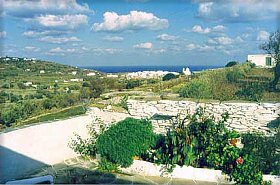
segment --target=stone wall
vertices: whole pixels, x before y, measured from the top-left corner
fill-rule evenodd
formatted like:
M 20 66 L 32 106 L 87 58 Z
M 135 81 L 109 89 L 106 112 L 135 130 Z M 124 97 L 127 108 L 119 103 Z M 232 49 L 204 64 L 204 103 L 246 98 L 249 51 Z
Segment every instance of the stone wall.
M 220 119 L 222 113 L 228 112 L 230 117 L 226 124 L 230 129 L 234 129 L 238 131 L 243 132 L 255 130 L 262 131 L 267 131 L 269 130 L 267 126 L 268 123 L 278 118 L 280 113 L 280 103 L 198 103 L 190 101 L 174 101 L 166 100 L 154 101 L 150 101 L 128 100 L 129 113 L 134 117 L 148 118 L 152 118 L 153 125 L 156 132 L 160 133 L 164 132 L 166 128 L 171 126 L 170 120 L 153 119 L 154 115 L 169 116 L 171 117 L 179 114 L 183 115 L 195 113 L 196 109 L 201 106 L 205 109 L 206 114 L 210 115 L 214 115 L 215 119 Z

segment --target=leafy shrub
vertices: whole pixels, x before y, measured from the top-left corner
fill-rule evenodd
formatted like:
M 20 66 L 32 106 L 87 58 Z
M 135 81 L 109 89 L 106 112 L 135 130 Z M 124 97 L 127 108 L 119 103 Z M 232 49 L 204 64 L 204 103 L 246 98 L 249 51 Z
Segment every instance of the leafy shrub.
M 13 94 L 11 94 L 10 99 L 11 102 L 17 102 L 21 99 L 20 96 Z
M 158 146 L 157 151 L 156 158 L 155 162 L 158 163 L 165 164 L 167 168 L 167 171 L 173 171 L 171 170 L 175 167 L 175 163 L 181 166 L 186 165 L 193 165 L 196 159 L 195 150 L 194 152 L 194 147 L 196 144 L 196 139 L 189 137 L 187 129 L 183 124 L 183 123 L 178 122 L 180 123 L 174 128 L 170 129 L 167 130 L 166 136 L 162 137 L 159 137 L 158 143 L 157 146 Z
M 263 84 L 257 83 L 249 83 L 244 86 L 240 87 L 242 88 L 236 92 L 236 95 L 240 98 L 242 98 L 246 100 L 253 101 L 260 101 L 262 99 L 264 92 L 266 88 Z
M 128 105 L 127 104 L 128 96 L 126 95 L 122 97 L 120 101 L 119 106 L 123 108 L 128 111 Z
M 96 141 L 96 137 L 92 135 L 90 138 L 86 139 L 82 139 L 80 135 L 75 134 L 75 136 L 76 138 L 71 140 L 71 142 L 69 144 L 70 148 L 74 150 L 74 152 L 75 152 L 83 156 L 94 156 L 96 153 L 96 147 L 95 145 Z
M 172 171 L 175 164 L 184 165 L 184 164 L 199 167 L 206 167 L 220 170 L 224 173 L 229 175 L 230 179 L 241 184 L 262 184 L 262 173 L 253 159 L 253 154 L 243 154 L 241 146 L 237 141 L 240 136 L 237 132 L 228 130 L 224 124 L 228 117 L 228 113 L 222 114 L 222 119 L 219 121 L 215 121 L 213 117 L 205 116 L 203 108 L 199 108 L 195 114 L 187 117 L 181 122 L 172 122 L 176 126 L 170 130 L 167 130 L 167 135 L 160 137 L 155 147 L 148 151 L 147 154 L 143 155 L 144 159 L 148 159 L 149 161 L 162 163 L 166 165 L 168 172 Z
M 111 126 L 108 130 L 104 131 L 97 139 L 96 146 L 98 152 L 103 157 L 113 163 L 121 165 L 123 167 L 127 167 L 131 165 L 133 161 L 133 156 L 138 156 L 146 151 L 154 142 L 154 134 L 152 130 L 152 125 L 150 121 L 144 120 L 140 120 L 132 118 L 126 118 L 125 120 L 121 121 L 116 124 Z
M 256 164 L 255 159 L 254 161 L 253 156 L 247 155 L 246 155 L 242 158 L 244 162 L 241 163 L 243 164 L 236 164 L 235 169 L 234 167 L 230 175 L 231 179 L 232 179 L 238 184 L 251 184 L 253 185 L 258 184 L 260 185 L 264 183 L 262 177 L 262 172 L 255 166 Z
M 165 81 L 169 81 L 169 80 L 177 78 L 177 76 L 176 75 L 172 73 L 170 73 L 166 74 L 165 76 L 163 76 L 162 80 Z
M 126 89 L 132 89 L 136 87 L 139 87 L 140 85 L 140 81 L 138 80 L 129 80 L 126 85 Z
M 98 170 L 100 170 L 102 172 L 113 172 L 118 170 L 118 164 L 113 163 L 108 160 L 105 158 L 101 158 L 101 160 L 98 165 Z
M 69 90 L 79 90 L 80 88 L 80 86 L 76 84 L 74 85 L 72 85 L 68 86 Z M 88 82 L 85 82 L 82 84 L 86 83 Z M 83 87 L 84 87 L 84 86 L 83 85 Z
M 96 154 L 97 149 L 96 148 L 96 142 L 99 135 L 103 133 L 105 129 L 104 122 L 98 119 L 96 119 L 94 123 L 93 121 L 93 124 L 98 124 L 99 126 L 99 131 L 98 133 L 93 125 L 89 125 L 87 126 L 89 137 L 86 139 L 82 139 L 82 137 L 77 134 L 75 134 L 75 138 L 72 138 L 68 145 L 71 149 L 72 149 L 77 153 L 85 157 L 88 156 L 95 156 Z
M 21 89 L 26 89 L 28 87 L 25 86 L 23 82 L 18 82 L 20 83 L 17 83 L 18 88 Z
M 237 67 L 234 67 L 234 68 L 228 71 L 226 75 L 226 77 L 228 81 L 228 82 L 232 83 L 237 82 L 237 81 L 245 76 L 245 74 L 244 70 L 241 69 Z
M 224 66 L 227 67 L 231 67 L 239 64 L 239 62 L 235 61 L 231 61 L 229 62 Z
M 278 147 L 279 149 L 280 141 L 280 134 L 279 129 L 277 134 L 273 136 L 266 136 L 262 133 L 246 133 L 242 135 L 242 141 L 244 144 L 243 152 L 246 154 L 252 154 L 257 165 L 263 173 L 267 174 L 271 174 L 280 175 L 280 154 L 277 150 Z
M 200 79 L 195 79 L 186 84 L 179 92 L 180 96 L 187 98 L 196 98 L 200 99 L 202 98 L 209 99 L 213 97 L 213 90 L 211 85 L 207 79 L 202 79 L 202 78 Z
M 2 96 L 0 96 L 0 104 L 5 103 L 6 102 L 6 98 Z
M 11 83 L 4 83 L 1 87 L 6 89 L 10 89 L 11 88 L 15 86 Z

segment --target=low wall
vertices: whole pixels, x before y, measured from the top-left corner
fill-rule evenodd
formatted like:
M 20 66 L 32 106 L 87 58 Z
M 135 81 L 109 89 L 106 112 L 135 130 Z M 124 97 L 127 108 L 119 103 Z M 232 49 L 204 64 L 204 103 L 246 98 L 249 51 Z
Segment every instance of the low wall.
M 112 122 L 121 120 L 128 116 L 128 114 L 106 112 L 102 111 L 97 108 L 91 108 L 87 113 L 87 115 L 77 117 L 64 120 L 40 124 L 0 134 L 0 183 L 4 183 L 9 180 L 20 178 L 27 173 L 45 166 L 60 163 L 67 159 L 76 157 L 77 155 L 68 145 L 72 138 L 74 138 L 74 133 L 78 134 L 83 138 L 88 138 L 88 130 L 87 126 L 91 124 L 95 126 L 95 128 L 99 128 L 100 121 L 95 119 L 100 119 L 107 124 L 111 124 Z
M 190 101 L 174 101 L 166 100 L 154 101 L 150 101 L 128 100 L 128 104 L 129 112 L 131 116 L 138 117 L 145 117 L 150 118 L 156 115 L 160 115 L 175 116 L 179 113 L 183 115 L 195 113 L 196 109 L 201 106 L 205 109 L 206 114 L 211 115 L 218 119 L 219 119 L 222 113 L 228 112 L 230 117 L 226 124 L 230 129 L 234 129 L 241 132 L 245 132 L 253 130 L 264 131 L 268 131 L 267 124 L 272 121 L 278 118 L 280 113 L 280 103 L 198 103 Z M 165 128 L 171 126 L 170 121 L 166 120 L 152 120 L 154 127 L 156 132 L 161 133 L 165 132 Z
M 87 130 L 86 125 L 90 123 L 91 119 L 89 115 L 61 121 L 57 121 L 50 123 L 40 124 L 6 133 L 0 134 L 0 172 L 0 182 L 4 182 L 10 180 L 21 177 L 21 176 L 30 171 L 43 167 L 47 165 L 51 165 L 62 162 L 65 159 L 73 158 L 78 155 L 73 150 L 68 147 L 68 144 L 72 137 L 74 132 L 84 137 L 87 137 Z
M 137 160 L 134 160 L 133 164 L 130 167 L 121 169 L 122 172 L 130 174 L 137 174 L 145 176 L 162 176 L 171 178 L 175 178 L 186 179 L 196 181 L 201 181 L 214 182 L 218 184 L 223 183 L 228 184 L 229 182 L 227 176 L 223 174 L 221 170 L 214 170 L 202 168 L 196 168 L 189 166 L 185 166 L 181 167 L 177 165 L 175 167 L 172 173 L 168 174 L 169 173 L 165 174 L 162 173 L 163 165 L 157 165 L 149 162 Z M 266 181 L 271 181 L 273 185 L 279 185 L 280 180 L 279 176 L 268 175 L 264 175 L 263 178 Z M 230 183 L 234 185 L 234 182 Z

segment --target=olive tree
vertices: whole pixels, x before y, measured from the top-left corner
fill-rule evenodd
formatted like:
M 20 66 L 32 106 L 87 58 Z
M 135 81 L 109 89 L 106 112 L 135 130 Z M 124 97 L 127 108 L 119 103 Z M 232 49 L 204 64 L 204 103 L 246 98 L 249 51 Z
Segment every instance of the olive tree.
M 273 57 L 276 63 L 276 65 L 274 69 L 274 78 L 270 85 L 271 88 L 275 90 L 276 88 L 276 86 L 280 78 L 280 29 L 277 30 L 277 31 L 271 34 L 268 41 L 260 45 L 260 48 L 264 50 Z

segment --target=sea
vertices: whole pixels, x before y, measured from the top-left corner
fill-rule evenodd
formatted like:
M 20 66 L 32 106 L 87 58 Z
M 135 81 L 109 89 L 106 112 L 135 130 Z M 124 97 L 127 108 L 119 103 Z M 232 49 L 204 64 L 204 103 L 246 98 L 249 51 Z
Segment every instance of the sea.
M 182 72 L 182 69 L 188 67 L 189 67 L 190 71 L 192 72 L 196 71 L 200 71 L 210 69 L 220 68 L 223 66 L 80 66 L 80 68 L 87 69 L 97 70 L 98 71 L 108 73 L 124 73 L 129 72 L 148 71 L 160 71 L 158 70 L 173 72 Z

